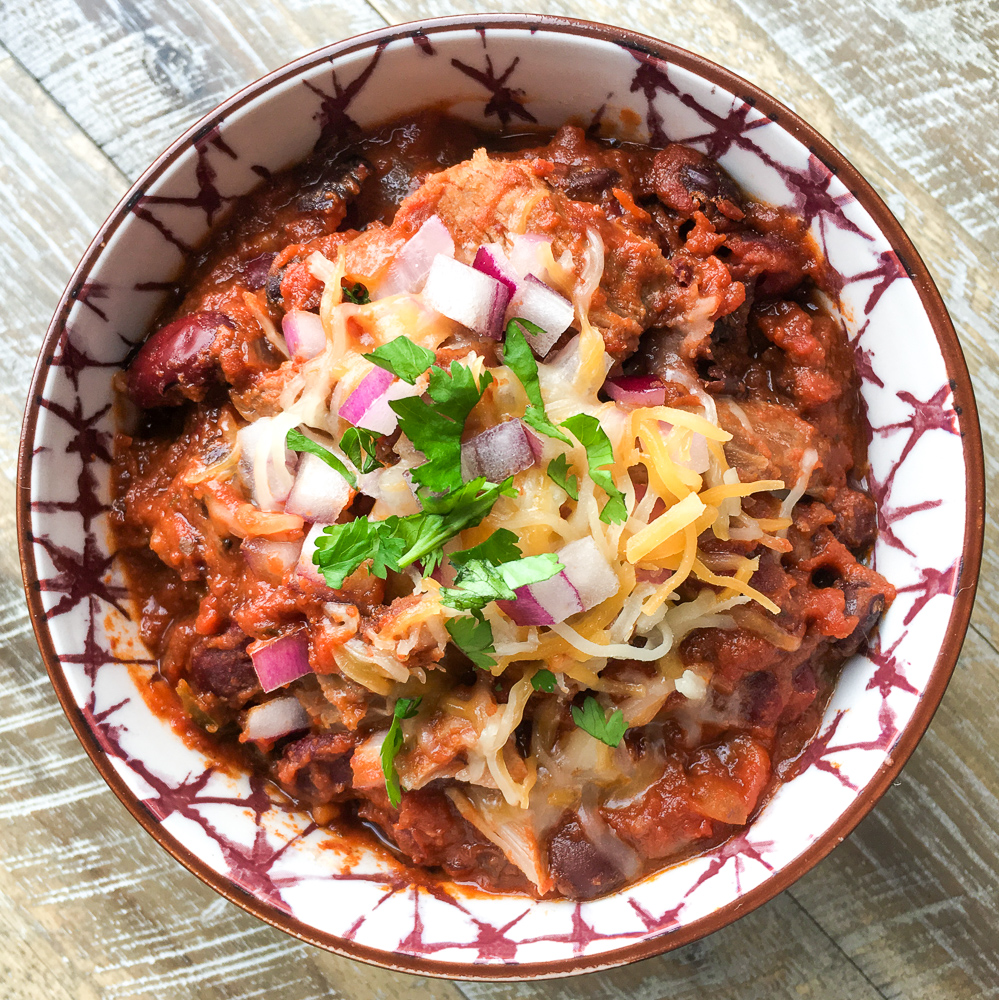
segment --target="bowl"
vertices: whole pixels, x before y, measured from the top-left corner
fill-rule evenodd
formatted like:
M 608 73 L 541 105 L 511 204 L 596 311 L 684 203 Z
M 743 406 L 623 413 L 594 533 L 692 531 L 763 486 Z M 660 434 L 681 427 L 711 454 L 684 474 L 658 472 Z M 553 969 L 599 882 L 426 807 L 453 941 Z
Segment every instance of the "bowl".
M 130 812 L 175 858 L 225 897 L 292 935 L 338 953 L 393 969 L 467 979 L 523 979 L 582 973 L 656 955 L 718 929 L 782 891 L 846 837 L 895 777 L 931 720 L 957 659 L 972 608 L 982 546 L 984 490 L 980 435 L 970 381 L 951 322 L 922 261 L 880 198 L 837 150 L 777 101 L 722 68 L 668 44 L 621 29 L 562 18 L 510 15 L 448 18 L 392 27 L 328 46 L 275 71 L 232 97 L 177 140 L 144 173 L 102 227 L 67 286 L 47 334 L 29 395 L 19 463 L 18 532 L 30 613 L 45 663 L 70 722 L 99 771 Z M 154 666 L 138 638 L 121 574 L 108 543 L 109 467 L 113 429 L 111 378 L 149 325 L 184 261 L 233 197 L 249 191 L 266 175 L 304 159 L 319 139 L 333 140 L 422 107 L 440 104 L 475 122 L 506 128 L 558 125 L 570 119 L 628 139 L 692 144 L 718 160 L 749 193 L 803 214 L 838 279 L 841 315 L 854 348 L 870 430 L 870 488 L 878 504 L 880 533 L 872 559 L 899 592 L 868 650 L 849 661 L 798 772 L 736 838 L 604 898 L 582 903 L 493 896 L 458 885 L 420 886 L 384 855 L 344 850 L 259 778 L 219 771 L 149 710 L 138 689 Z

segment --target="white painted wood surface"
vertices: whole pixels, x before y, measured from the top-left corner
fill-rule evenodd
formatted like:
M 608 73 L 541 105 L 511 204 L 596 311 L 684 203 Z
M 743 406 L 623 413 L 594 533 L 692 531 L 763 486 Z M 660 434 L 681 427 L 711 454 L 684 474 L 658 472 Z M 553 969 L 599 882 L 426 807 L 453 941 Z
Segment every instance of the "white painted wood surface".
M 933 725 L 897 783 L 849 840 L 783 896 L 703 942 L 629 968 L 561 982 L 497 985 L 441 983 L 375 970 L 302 945 L 221 900 L 169 858 L 130 818 L 94 771 L 68 726 L 45 676 L 26 616 L 14 544 L 14 467 L 26 386 L 42 334 L 63 285 L 93 232 L 133 177 L 183 128 L 239 86 L 310 48 L 388 22 L 476 10 L 529 10 L 528 3 L 468 3 L 463 0 L 372 0 L 370 4 L 295 0 L 0 0 L 0 479 L 0 932 L 0 1000 L 91 998 L 380 998 L 461 1000 L 672 998 L 920 998 L 947 1000 L 999 997 L 999 555 L 994 502 L 989 507 L 987 546 L 979 602 L 957 671 Z M 993 287 L 999 268 L 999 16 L 993 0 L 631 0 L 616 4 L 559 0 L 544 10 L 623 24 L 692 48 L 760 84 L 827 134 L 876 186 L 903 223 L 938 281 L 962 338 L 982 411 L 989 482 L 995 484 L 999 426 L 999 309 Z

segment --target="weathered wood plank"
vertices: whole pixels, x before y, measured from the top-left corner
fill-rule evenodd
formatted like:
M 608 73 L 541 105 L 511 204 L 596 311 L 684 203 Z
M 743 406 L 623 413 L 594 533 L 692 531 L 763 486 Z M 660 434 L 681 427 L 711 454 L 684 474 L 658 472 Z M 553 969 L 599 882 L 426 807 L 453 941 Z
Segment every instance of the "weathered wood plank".
M 526 984 L 460 984 L 469 1000 L 635 1000 L 699 1000 L 708 995 L 714 1000 L 799 1000 L 803 997 L 860 1000 L 876 1000 L 883 995 L 877 990 L 786 892 L 750 915 L 707 938 L 669 954 L 619 969 L 572 979 Z
M 276 995 L 298 1000 L 314 996 L 457 997 L 452 986 L 372 970 L 297 944 L 218 899 L 154 846 L 100 783 L 69 730 L 41 672 L 20 601 L 18 574 L 9 543 L 0 557 L 1 737 L 6 747 L 0 774 L 0 935 L 20 945 L 0 956 L 0 995 L 16 997 L 152 996 L 169 998 Z M 673 995 L 957 998 L 996 995 L 996 815 L 996 752 L 985 737 L 996 714 L 996 652 L 983 637 L 999 643 L 996 546 L 990 545 L 981 600 L 960 670 L 931 731 L 897 786 L 851 840 L 782 898 L 704 942 L 626 970 L 535 986 L 462 986 L 469 997 Z M 694 0 L 681 8 L 663 3 L 549 7 L 554 11 L 629 24 L 702 52 L 755 80 L 801 112 L 846 151 L 900 215 L 941 284 L 965 343 L 983 410 L 988 453 L 997 455 L 999 316 L 992 291 L 996 269 L 995 213 L 977 192 L 995 190 L 995 179 L 979 161 L 982 109 L 969 102 L 976 65 L 993 79 L 997 70 L 995 24 L 986 4 L 936 0 L 895 8 L 879 1 L 836 8 L 830 1 Z M 10 0 L 0 6 L 0 38 L 131 177 L 188 123 L 246 80 L 316 44 L 382 23 L 371 11 L 305 0 L 193 3 Z M 0 272 L 0 337 L 13 388 L 0 394 L 1 537 L 13 539 L 10 481 L 24 389 L 44 323 L 83 245 L 125 183 L 81 132 L 15 66 L 0 63 L 0 250 L 31 267 Z M 459 11 L 455 3 L 374 2 L 392 20 Z M 919 88 L 942 88 L 956 80 L 952 104 L 923 123 Z M 894 104 L 872 85 L 850 47 L 858 45 L 882 71 Z M 895 19 L 883 54 L 863 34 Z M 939 169 L 949 141 L 960 144 L 946 175 Z M 895 69 L 883 65 L 898 51 L 907 56 Z M 921 157 L 918 142 L 929 138 L 934 149 Z M 778 22 L 781 10 L 805 26 Z M 957 50 L 970 39 L 971 61 Z
M 383 19 L 364 3 L 329 3 L 302 0 L 280 3 L 267 0 L 214 0 L 209 4 L 189 0 L 10 0 L 0 6 L 0 41 L 121 169 L 132 179 L 191 123 L 236 90 L 262 74 L 319 45 L 383 25 Z

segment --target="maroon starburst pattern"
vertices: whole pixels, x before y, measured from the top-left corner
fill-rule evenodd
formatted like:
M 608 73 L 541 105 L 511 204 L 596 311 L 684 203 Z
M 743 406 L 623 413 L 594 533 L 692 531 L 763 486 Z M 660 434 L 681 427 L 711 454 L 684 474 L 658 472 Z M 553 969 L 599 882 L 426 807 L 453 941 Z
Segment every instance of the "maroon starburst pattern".
M 947 382 L 926 401 L 919 400 L 911 393 L 904 390 L 896 393 L 897 398 L 909 405 L 912 409 L 911 415 L 905 420 L 875 428 L 875 433 L 886 434 L 906 429 L 911 432 L 894 468 L 899 467 L 925 433 L 934 430 L 942 430 L 950 434 L 960 435 L 959 413 L 948 402 L 948 397 L 952 398 L 952 386 Z
M 682 141 L 687 144 L 702 146 L 707 154 L 716 159 L 730 151 L 733 146 L 750 150 L 772 166 L 780 166 L 747 137 L 748 133 L 772 122 L 765 116 L 759 116 L 750 122 L 749 116 L 755 112 L 749 103 L 737 100 L 726 115 L 720 115 L 705 108 L 692 95 L 681 92 L 669 76 L 667 63 L 649 54 L 629 48 L 627 50 L 640 64 L 630 85 L 630 92 L 642 92 L 647 104 L 646 121 L 652 143 L 661 146 L 677 140 L 669 135 L 662 115 L 656 105 L 657 95 L 662 92 L 670 95 L 698 115 L 705 125 L 705 132 L 692 136 L 683 136 Z
M 930 566 L 919 569 L 920 579 L 912 584 L 897 588 L 897 593 L 917 593 L 918 595 L 903 620 L 903 625 L 909 625 L 919 611 L 935 597 L 942 594 L 951 595 L 956 594 L 960 580 L 960 560 L 956 560 L 943 571 Z
M 56 401 L 43 398 L 39 404 L 66 422 L 76 432 L 64 450 L 69 454 L 79 454 L 85 463 L 97 460 L 110 464 L 112 460 L 109 449 L 111 435 L 95 426 L 109 411 L 111 407 L 110 402 L 89 416 L 84 416 L 82 399 L 77 395 L 72 411 Z
M 434 56 L 436 52 L 430 40 L 422 30 L 416 30 L 411 37 L 414 44 L 427 56 Z
M 183 244 L 168 230 L 166 226 L 149 211 L 149 206 L 170 205 L 199 209 L 204 212 L 207 226 L 211 226 L 217 215 L 227 202 L 233 200 L 234 196 L 222 196 L 216 184 L 218 173 L 209 158 L 209 149 L 215 149 L 234 160 L 239 157 L 221 138 L 220 127 L 217 123 L 208 127 L 203 133 L 192 140 L 197 157 L 195 168 L 195 178 L 198 190 L 195 196 L 170 196 L 144 195 L 139 198 L 132 211 L 153 224 L 179 248 L 183 248 Z
M 45 614 L 49 620 L 70 611 L 82 603 L 96 597 L 114 608 L 127 619 L 129 615 L 121 602 L 127 597 L 127 588 L 107 581 L 114 556 L 105 554 L 92 533 L 86 533 L 84 541 L 84 548 L 82 554 L 69 547 L 56 544 L 47 536 L 33 536 L 32 540 L 46 551 L 54 566 L 55 575 L 38 581 L 38 588 L 43 592 L 61 593 L 63 597 Z
M 121 361 L 100 362 L 88 355 L 86 351 L 76 346 L 74 333 L 71 327 L 67 326 L 60 338 L 57 345 L 57 353 L 48 355 L 46 359 L 48 364 L 61 368 L 73 384 L 74 390 L 79 391 L 79 377 L 84 370 L 90 368 L 106 368 L 115 369 L 120 367 Z
M 329 94 L 308 81 L 303 81 L 304 85 L 321 99 L 320 109 L 314 117 L 320 124 L 320 137 L 317 143 L 317 148 L 334 148 L 356 137 L 360 132 L 360 127 L 348 113 L 350 105 L 364 87 L 373 73 L 387 44 L 383 41 L 376 48 L 372 57 L 358 76 L 345 86 L 340 83 L 335 69 L 331 70 L 333 93 Z
M 861 341 L 870 324 L 869 317 L 860 328 L 851 341 L 853 348 L 855 364 L 858 375 L 862 381 L 884 388 L 885 384 L 873 369 L 873 352 L 861 345 Z M 841 321 L 841 325 L 845 330 L 845 325 Z M 868 422 L 867 429 L 872 430 Z M 870 443 L 870 435 L 867 442 Z
M 877 669 L 867 684 L 866 690 L 877 689 L 885 700 L 893 690 L 900 690 L 918 696 L 918 691 L 906 677 L 901 664 L 895 654 L 898 647 L 907 634 L 903 632 L 889 648 L 882 650 L 880 633 L 875 633 L 869 645 L 867 652 L 868 659 L 876 665 Z
M 839 764 L 828 759 L 834 755 L 855 750 L 887 752 L 893 744 L 899 732 L 896 722 L 896 714 L 889 704 L 887 698 L 883 696 L 878 716 L 879 732 L 873 739 L 835 744 L 833 740 L 842 721 L 846 715 L 846 710 L 839 710 L 824 731 L 810 742 L 796 762 L 795 777 L 799 776 L 811 768 L 833 775 L 845 787 L 853 791 L 859 791 L 859 787 L 843 773 Z
M 466 64 L 453 57 L 450 64 L 466 75 L 483 85 L 492 95 L 484 110 L 485 117 L 497 116 L 504 127 L 515 117 L 531 123 L 536 123 L 537 119 L 523 104 L 524 92 L 505 85 L 520 62 L 520 57 L 515 57 L 503 72 L 497 77 L 491 58 L 487 53 L 485 70 L 481 70 Z
M 908 277 L 908 273 L 901 260 L 895 251 L 890 249 L 881 252 L 878 256 L 876 265 L 868 270 L 856 274 L 845 280 L 849 282 L 876 279 L 863 310 L 868 316 L 894 281 Z
M 59 655 L 60 662 L 65 665 L 75 664 L 83 666 L 84 673 L 93 687 L 100 669 L 109 664 L 143 665 L 155 666 L 157 661 L 151 658 L 134 658 L 122 659 L 108 649 L 101 645 L 97 638 L 96 617 L 100 610 L 96 595 L 89 596 L 89 615 L 87 632 L 81 652 Z M 92 712 L 94 695 L 92 690 L 87 708 Z
M 827 223 L 836 228 L 856 234 L 869 241 L 873 238 L 862 230 L 843 213 L 843 208 L 856 200 L 847 190 L 834 195 L 830 190 L 836 177 L 815 154 L 810 154 L 806 171 L 785 170 L 785 178 L 790 181 L 793 197 L 792 210 L 801 216 L 808 226 L 818 221 L 824 244 Z
M 70 293 L 71 297 L 89 309 L 105 322 L 109 319 L 105 312 L 93 303 L 94 301 L 107 299 L 109 295 L 109 289 L 107 284 L 100 282 L 85 282 L 73 288 Z
M 761 865 L 770 872 L 774 872 L 774 867 L 764 856 L 764 852 L 774 847 L 774 841 L 760 841 L 752 844 L 748 839 L 750 830 L 738 834 L 715 849 L 710 858 L 708 866 L 684 895 L 685 900 L 707 880 L 716 876 L 731 860 L 733 864 L 733 873 L 738 893 L 742 892 L 741 876 L 751 862 Z
M 914 514 L 939 507 L 943 501 L 939 499 L 906 505 L 895 504 L 891 498 L 895 476 L 901 464 L 901 460 L 894 464 L 884 480 L 880 480 L 871 469 L 868 473 L 868 482 L 871 494 L 877 504 L 877 517 L 879 533 L 879 540 L 915 558 L 915 553 L 898 536 L 896 526 Z

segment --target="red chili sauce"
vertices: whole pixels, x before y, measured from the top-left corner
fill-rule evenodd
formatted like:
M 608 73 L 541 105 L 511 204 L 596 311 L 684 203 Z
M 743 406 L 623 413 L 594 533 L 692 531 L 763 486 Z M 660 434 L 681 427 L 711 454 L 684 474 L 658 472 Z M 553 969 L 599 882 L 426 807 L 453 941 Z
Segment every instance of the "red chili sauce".
M 498 136 L 429 112 L 386 126 L 340 150 L 319 149 L 306 163 L 273 178 L 245 198 L 193 259 L 157 329 L 177 320 L 153 349 L 141 351 L 120 384 L 138 413 L 116 440 L 113 523 L 140 617 L 142 638 L 160 662 L 150 693 L 163 711 L 179 702 L 199 737 L 272 779 L 324 823 L 380 839 L 420 871 L 501 891 L 539 892 L 503 851 L 460 815 L 446 791 L 451 779 L 429 781 L 392 806 L 383 787 L 352 788 L 351 754 L 386 702 L 336 674 L 329 651 L 351 631 L 324 611 L 331 592 L 290 578 L 287 564 L 249 568 L 244 549 L 254 537 L 254 512 L 237 480 L 207 488 L 197 473 L 226 459 L 244 414 L 268 409 L 281 391 L 290 366 L 263 333 L 260 312 L 278 328 L 287 309 L 318 310 L 322 288 L 306 261 L 316 248 L 331 259 L 361 231 L 381 253 L 393 253 L 422 221 L 420 200 L 437 174 L 485 147 L 494 159 L 524 167 L 565 198 L 566 216 L 541 226 L 595 226 L 605 242 L 604 277 L 590 307 L 619 375 L 657 376 L 666 389 L 666 404 L 683 408 L 707 393 L 731 439 L 724 451 L 742 480 L 781 479 L 790 487 L 813 466 L 785 539 L 766 547 L 754 539 L 701 537 L 701 546 L 722 568 L 730 555 L 760 557 L 751 585 L 781 607 L 774 617 L 752 603 L 733 610 L 734 627 L 696 629 L 678 647 L 682 665 L 711 674 L 706 701 L 696 712 L 674 691 L 651 722 L 627 730 L 622 745 L 635 775 L 632 792 L 601 800 L 585 794 L 546 824 L 537 847 L 554 895 L 588 899 L 721 841 L 746 824 L 777 785 L 795 774 L 795 762 L 814 733 L 844 661 L 861 647 L 894 595 L 893 587 L 862 562 L 876 538 L 876 506 L 862 485 L 867 454 L 856 370 L 844 330 L 824 308 L 825 266 L 798 217 L 746 197 L 716 163 L 684 146 L 657 148 L 592 138 L 569 124 L 553 135 Z M 315 721 L 311 729 L 270 741 L 240 741 L 242 713 L 264 699 L 246 646 L 308 623 L 314 673 L 290 686 Z M 335 593 L 363 628 L 392 614 L 393 582 L 359 574 Z M 447 224 L 488 230 L 490 206 L 504 194 L 501 181 L 491 190 L 472 190 Z M 481 681 L 468 658 L 451 646 L 430 666 L 446 671 L 455 691 L 470 691 Z M 781 516 L 780 493 L 745 497 L 742 510 L 765 522 Z M 510 760 L 528 759 L 534 722 L 529 708 L 508 747 Z M 616 659 L 602 674 L 632 681 L 653 675 L 656 665 Z M 502 678 L 491 694 L 502 706 L 510 684 Z M 365 514 L 372 501 L 360 494 L 350 516 Z M 405 198 L 410 228 L 392 222 Z M 690 581 L 680 591 L 688 600 L 706 585 Z M 280 541 L 300 545 L 302 532 L 292 529 Z M 447 342 L 437 352 L 441 363 L 457 348 Z M 689 322 L 700 302 L 704 323 Z M 553 354 L 577 332 L 568 329 Z

